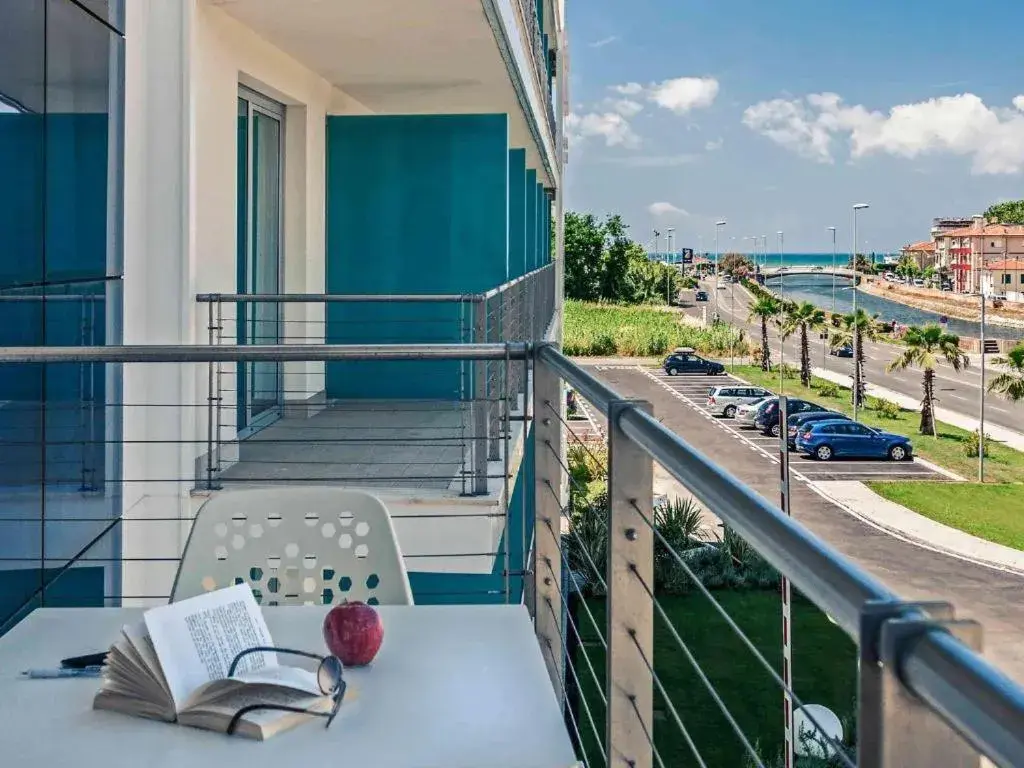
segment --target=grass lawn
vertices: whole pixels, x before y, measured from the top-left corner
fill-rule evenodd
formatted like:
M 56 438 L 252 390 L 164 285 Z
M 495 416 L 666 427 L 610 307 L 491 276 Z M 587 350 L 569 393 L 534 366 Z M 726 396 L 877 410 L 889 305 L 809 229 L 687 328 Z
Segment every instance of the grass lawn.
M 570 356 L 603 356 L 614 355 L 648 357 L 661 356 L 677 346 L 689 346 L 705 352 L 720 353 L 729 350 L 736 334 L 726 327 L 706 328 L 682 323 L 678 313 L 666 307 L 601 304 L 567 300 L 565 304 L 565 320 L 563 352 Z
M 964 452 L 964 443 L 970 432 L 941 422 L 937 423 L 938 437 L 921 435 L 918 430 L 920 419 L 919 412 L 902 410 L 896 419 L 885 418 L 874 410 L 861 408 L 858 416 L 864 424 L 909 437 L 912 441 L 915 454 L 967 478 L 975 478 L 977 473 L 977 456 L 969 457 Z M 995 483 L 1015 483 L 1024 478 L 1024 453 L 991 441 L 985 464 L 986 480 Z M 786 380 L 784 393 L 812 400 L 826 407 L 852 415 L 849 388 L 840 388 L 839 397 L 823 397 L 818 392 L 822 384 L 831 384 L 815 377 L 809 389 L 801 386 L 798 378 Z M 759 386 L 763 386 L 777 392 L 779 387 L 778 373 L 766 374 L 758 366 L 738 365 L 733 370 L 735 375 Z
M 675 627 L 745 733 L 766 760 L 782 751 L 783 696 L 778 686 L 701 594 L 657 598 Z M 806 703 L 825 704 L 843 719 L 854 716 L 857 662 L 857 651 L 852 641 L 811 603 L 794 595 L 793 620 L 795 693 Z M 739 768 L 746 764 L 744 748 L 656 611 L 655 616 L 654 665 L 657 674 L 707 765 Z M 715 591 L 715 597 L 777 671 L 781 670 L 781 610 L 779 594 L 774 591 Z M 594 689 L 594 678 L 583 656 L 587 655 L 603 686 L 605 671 L 604 648 L 595 640 L 594 628 L 582 608 L 574 621 L 584 641 L 574 666 L 597 729 L 604 739 L 604 705 Z M 655 690 L 654 739 L 663 762 L 669 766 L 697 766 L 673 716 Z M 578 721 L 589 765 L 604 765 L 589 720 L 581 704 Z M 606 602 L 595 598 L 587 603 L 604 634 Z
M 871 482 L 868 486 L 880 495 L 938 522 L 990 541 L 1020 550 L 1024 549 L 1024 484 L 961 484 L 918 482 Z

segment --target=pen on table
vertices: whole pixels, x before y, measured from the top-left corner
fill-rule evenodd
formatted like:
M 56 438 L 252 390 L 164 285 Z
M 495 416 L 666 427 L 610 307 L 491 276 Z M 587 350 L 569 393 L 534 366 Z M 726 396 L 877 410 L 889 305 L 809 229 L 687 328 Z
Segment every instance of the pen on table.
M 24 671 L 20 674 L 30 679 L 48 679 L 71 678 L 96 678 L 102 675 L 102 666 L 91 666 L 80 668 L 62 668 L 40 669 L 32 669 Z

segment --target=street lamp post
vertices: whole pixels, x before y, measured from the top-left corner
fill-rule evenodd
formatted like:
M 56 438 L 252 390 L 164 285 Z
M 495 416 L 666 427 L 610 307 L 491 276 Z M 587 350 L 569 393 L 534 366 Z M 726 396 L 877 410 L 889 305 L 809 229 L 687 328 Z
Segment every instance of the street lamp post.
M 666 264 L 672 264 L 672 258 L 674 243 L 674 228 L 670 226 L 667 230 L 667 248 L 668 254 L 666 258 Z M 666 270 L 666 303 L 671 306 L 670 289 L 670 274 L 669 270 Z
M 784 259 L 784 235 L 783 231 L 778 231 L 777 234 L 779 246 L 779 260 L 780 274 L 779 278 L 780 296 L 783 306 L 785 302 L 784 284 L 785 276 L 782 270 Z M 780 394 L 784 393 L 784 345 L 785 339 L 781 328 L 779 329 L 780 341 L 780 356 L 779 360 L 780 382 Z
M 980 286 L 980 300 L 981 304 L 980 323 L 981 369 L 980 396 L 979 430 L 978 467 L 978 483 L 984 483 L 984 472 L 985 438 L 984 434 L 985 420 L 986 369 L 985 360 L 985 326 L 986 314 L 985 287 L 983 281 Z M 934 412 L 931 417 L 935 418 Z
M 719 235 L 720 229 L 726 225 L 726 220 L 716 221 L 715 230 L 715 261 L 714 265 L 715 273 L 714 289 L 715 295 L 715 313 L 716 319 L 719 315 L 719 300 L 718 296 L 719 290 Z
M 837 231 L 836 227 L 832 226 L 827 228 L 832 234 L 832 313 L 835 314 L 836 310 L 836 271 L 837 267 L 836 260 L 836 237 Z
M 854 322 L 853 329 L 854 354 L 853 401 L 853 419 L 857 422 L 862 384 L 862 372 L 860 364 L 861 348 L 861 335 L 858 325 L 857 306 L 858 284 L 858 263 L 857 259 L 858 239 L 858 212 L 869 208 L 869 204 L 859 203 L 853 205 L 853 251 L 852 256 L 853 278 L 853 292 L 852 306 Z

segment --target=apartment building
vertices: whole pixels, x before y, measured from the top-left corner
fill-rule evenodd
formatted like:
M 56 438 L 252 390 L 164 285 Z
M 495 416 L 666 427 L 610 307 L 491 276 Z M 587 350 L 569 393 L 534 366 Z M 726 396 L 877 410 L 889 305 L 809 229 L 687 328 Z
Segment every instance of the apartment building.
M 944 232 L 937 238 L 942 252 L 948 255 L 948 267 L 952 275 L 955 289 L 959 292 L 975 293 L 981 290 L 988 269 L 993 263 L 1024 258 L 1024 226 L 986 223 L 983 216 L 975 216 L 970 227 L 955 229 Z
M 378 0 L 374 3 L 261 0 L 43 0 L 4 4 L 0 11 L 0 164 L 5 170 L 0 216 L 6 254 L 0 265 L 0 346 L 457 343 L 511 338 L 507 321 L 532 309 L 530 334 L 557 337 L 561 268 L 551 258 L 561 241 L 566 61 L 563 0 Z M 249 483 L 296 481 L 318 468 L 330 470 L 317 480 L 369 486 L 398 511 L 396 526 L 418 602 L 442 601 L 470 589 L 508 597 L 510 533 L 526 515 L 523 396 L 502 416 L 492 404 L 483 433 L 466 391 L 493 403 L 494 380 L 524 375 L 452 362 L 276 361 L 211 366 L 83 363 L 5 366 L 0 373 L 0 427 L 3 431 L 0 592 L 0 627 L 37 605 L 165 601 L 195 510 L 212 492 Z M 317 432 L 369 435 L 340 454 L 324 444 L 312 458 L 294 446 L 316 443 Z M 387 430 L 406 438 L 381 449 Z

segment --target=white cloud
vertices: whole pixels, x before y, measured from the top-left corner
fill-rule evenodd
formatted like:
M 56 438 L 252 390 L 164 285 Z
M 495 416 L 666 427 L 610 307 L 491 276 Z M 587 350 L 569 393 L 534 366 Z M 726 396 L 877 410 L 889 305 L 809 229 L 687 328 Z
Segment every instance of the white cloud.
M 644 108 L 642 104 L 636 101 L 629 99 L 620 99 L 610 98 L 603 102 L 604 106 L 614 112 L 621 115 L 626 118 L 632 118 L 639 114 Z
M 604 140 L 606 146 L 621 146 L 627 148 L 637 148 L 640 144 L 640 138 L 632 129 L 627 119 L 620 114 L 613 112 L 599 113 L 593 112 L 580 115 L 572 113 L 567 116 L 566 127 L 570 142 L 576 142 L 590 138 L 599 138 Z
M 668 202 L 656 202 L 651 204 L 648 208 L 649 213 L 653 216 L 657 217 L 674 216 L 681 216 L 686 217 L 690 215 L 687 211 Z
M 977 95 L 967 93 L 892 107 L 887 113 L 872 111 L 861 105 L 846 105 L 836 93 L 810 94 L 802 99 L 777 99 L 756 104 L 746 109 L 742 118 L 745 125 L 804 157 L 826 163 L 834 162 L 833 146 L 835 140 L 847 139 L 851 158 L 857 158 L 880 153 L 911 159 L 922 155 L 944 153 L 970 157 L 975 174 L 1012 174 L 1024 171 L 1024 95 L 1013 99 L 1013 109 L 987 106 Z
M 595 48 L 601 48 L 606 46 L 619 40 L 619 36 L 610 36 L 590 43 L 588 47 Z
M 621 157 L 604 158 L 603 162 L 631 167 L 677 167 L 695 162 L 699 159 L 699 155 L 689 154 L 679 154 L 677 155 L 633 155 Z
M 718 94 L 720 86 L 717 80 L 713 78 L 680 77 L 654 84 L 647 89 L 648 98 L 659 106 L 681 115 L 695 109 L 708 107 L 713 103 Z
M 705 151 L 712 152 L 721 149 L 724 144 L 724 139 L 720 138 L 716 140 L 708 141 L 705 145 Z
M 611 89 L 617 93 L 628 96 L 635 96 L 644 92 L 644 87 L 638 83 L 634 82 L 630 82 L 622 85 L 611 86 Z

